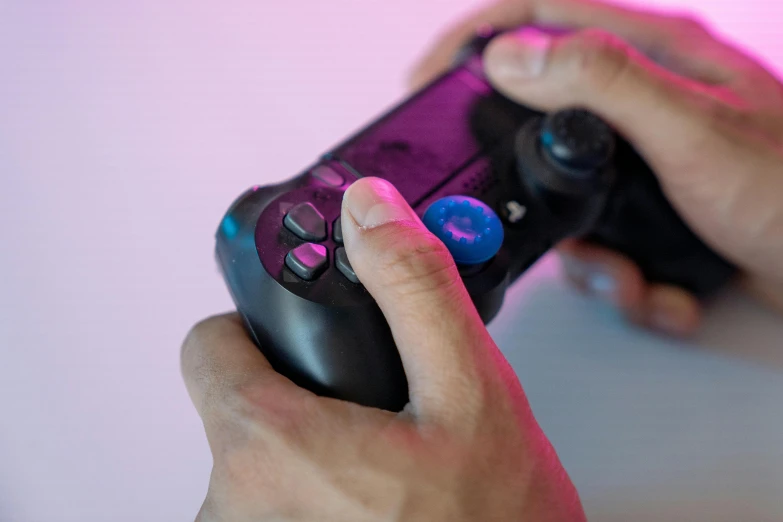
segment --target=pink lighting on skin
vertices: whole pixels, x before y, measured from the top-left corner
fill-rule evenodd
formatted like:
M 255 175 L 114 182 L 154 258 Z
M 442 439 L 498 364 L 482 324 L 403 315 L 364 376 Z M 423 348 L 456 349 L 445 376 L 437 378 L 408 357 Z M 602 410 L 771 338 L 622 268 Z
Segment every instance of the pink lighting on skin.
M 0 481 L 0 521 L 118 522 L 191 520 L 204 495 L 212 463 L 204 436 L 181 380 L 177 352 L 183 336 L 196 320 L 233 307 L 213 260 L 214 230 L 229 203 L 249 187 L 279 182 L 298 173 L 319 155 L 405 94 L 405 74 L 435 35 L 480 4 L 479 0 L 295 1 L 78 0 L 73 1 L 0 0 L 0 221 L 0 274 Z M 783 387 L 776 372 L 718 360 L 709 354 L 729 344 L 780 361 L 781 324 L 738 299 L 718 304 L 703 350 L 638 334 L 563 287 L 555 259 L 541 263 L 511 291 L 491 332 L 521 377 L 536 414 L 579 482 L 595 520 L 749 520 L 755 513 L 780 513 L 783 425 L 779 411 Z M 690 9 L 731 40 L 739 43 L 780 71 L 783 66 L 783 0 L 662 0 L 643 4 L 672 11 Z M 682 448 L 672 448 L 671 440 L 684 440 Z
M 638 1 L 618 2 L 621 4 L 656 10 L 675 15 L 686 13 L 710 28 L 712 32 L 742 49 L 750 56 L 767 65 L 770 69 L 780 71 L 783 67 L 783 40 L 779 28 L 780 21 L 783 20 L 783 3 L 775 0 L 759 0 L 740 2 L 729 0 L 690 0 L 686 2 L 671 0 L 648 0 Z

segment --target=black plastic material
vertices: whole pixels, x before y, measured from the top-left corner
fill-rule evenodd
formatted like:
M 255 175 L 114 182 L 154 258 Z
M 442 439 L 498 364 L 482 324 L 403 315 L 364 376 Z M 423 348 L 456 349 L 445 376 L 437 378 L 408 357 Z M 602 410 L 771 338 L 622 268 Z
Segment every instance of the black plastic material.
M 613 156 L 615 144 L 615 137 L 610 127 L 597 117 L 583 110 L 565 110 L 548 115 L 544 120 L 540 136 L 541 146 L 545 156 L 551 161 L 558 170 L 564 170 L 579 177 L 593 173 L 609 162 Z
M 304 240 L 311 241 L 322 241 L 326 236 L 327 225 L 323 217 L 317 209 L 310 202 L 300 204 L 288 211 L 284 219 L 284 224 L 287 229 L 293 232 L 299 237 Z
M 383 314 L 364 287 L 345 276 L 344 260 L 335 253 L 342 246 L 335 238 L 334 225 L 340 214 L 343 191 L 360 176 L 379 176 L 392 182 L 420 215 L 438 198 L 460 195 L 476 198 L 490 206 L 504 220 L 505 240 L 498 254 L 484 265 L 459 270 L 481 318 L 488 324 L 500 309 L 507 286 L 562 239 L 578 236 L 615 249 L 634 259 L 651 281 L 677 284 L 704 298 L 724 286 L 737 270 L 705 246 L 682 221 L 664 197 L 652 172 L 628 143 L 612 135 L 610 160 L 603 137 L 595 155 L 564 139 L 573 154 L 553 154 L 542 140 L 547 122 L 578 122 L 580 132 L 604 133 L 602 122 L 570 111 L 548 116 L 511 102 L 491 88 L 482 73 L 481 52 L 490 35 L 474 40 L 454 68 L 333 150 L 306 171 L 282 184 L 250 189 L 231 205 L 218 230 L 216 255 L 229 289 L 252 337 L 274 368 L 300 385 L 319 394 L 398 412 L 408 403 L 407 381 L 397 349 Z M 326 248 L 328 265 L 313 281 L 305 281 L 285 265 L 288 253 L 307 242 L 283 224 L 287 213 L 302 203 L 311 203 L 327 224 L 325 239 L 314 241 Z

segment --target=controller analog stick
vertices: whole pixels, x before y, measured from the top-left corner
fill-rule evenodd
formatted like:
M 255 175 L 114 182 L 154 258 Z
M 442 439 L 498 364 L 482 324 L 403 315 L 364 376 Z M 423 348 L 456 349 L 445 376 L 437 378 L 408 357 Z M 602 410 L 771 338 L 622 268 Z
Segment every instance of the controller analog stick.
M 465 196 L 451 196 L 436 201 L 427 208 L 422 220 L 425 226 L 447 246 L 456 264 L 466 266 L 479 265 L 488 261 L 496 255 L 503 244 L 504 234 L 503 226 L 497 214 L 486 204 L 476 199 Z
M 570 109 L 551 113 L 544 119 L 540 133 L 540 144 L 544 157 L 557 168 L 575 174 L 589 174 L 598 170 L 611 160 L 615 147 L 615 137 L 611 128 L 604 122 L 596 116 L 586 111 L 577 109 Z

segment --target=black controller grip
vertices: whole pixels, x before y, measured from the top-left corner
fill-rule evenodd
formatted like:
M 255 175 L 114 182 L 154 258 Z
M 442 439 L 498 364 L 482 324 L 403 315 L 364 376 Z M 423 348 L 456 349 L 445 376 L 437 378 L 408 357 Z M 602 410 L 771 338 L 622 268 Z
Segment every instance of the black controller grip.
M 648 281 L 674 285 L 687 290 L 700 299 L 708 299 L 725 286 L 738 274 L 738 269 L 705 244 L 688 226 L 668 201 L 655 175 L 642 161 L 634 161 L 635 170 L 619 177 L 604 214 L 597 226 L 585 239 L 590 242 L 614 250 L 627 256 L 636 263 Z M 621 142 L 617 162 L 624 163 L 636 155 L 629 144 Z
M 654 173 L 629 143 L 619 138 L 613 160 L 621 172 L 615 183 L 602 216 L 584 238 L 589 242 L 621 253 L 636 263 L 647 280 L 654 283 L 671 284 L 687 290 L 700 299 L 707 299 L 726 286 L 738 274 L 738 268 L 711 249 L 691 230 L 666 198 Z M 486 26 L 460 50 L 455 65 L 466 64 L 472 57 L 481 56 L 490 41 L 502 32 Z M 474 118 L 474 129 L 484 135 L 496 132 L 494 128 L 501 119 L 497 114 L 499 109 L 487 110 L 478 111 L 480 117 L 493 116 L 484 122 Z M 494 99 L 506 114 L 523 109 L 509 107 L 510 100 L 498 94 Z M 570 30 L 551 27 L 536 27 L 555 36 L 567 35 Z M 493 103 L 493 99 L 487 99 L 487 105 Z M 473 65 L 474 70 L 481 66 Z
M 334 267 L 334 258 L 330 255 L 329 270 L 314 282 L 303 281 L 285 267 L 283 256 L 291 248 L 302 242 L 282 226 L 286 208 L 304 199 L 315 201 L 331 223 L 340 215 L 340 199 L 334 196 L 335 188 L 317 185 L 310 176 L 300 176 L 280 185 L 253 188 L 236 200 L 223 219 L 217 233 L 216 255 L 232 297 L 253 340 L 274 368 L 297 384 L 317 394 L 393 411 L 400 411 L 408 401 L 407 381 L 392 335 L 381 311 L 363 287 L 351 284 Z M 323 242 L 333 254 L 339 246 L 332 238 L 334 229 L 330 227 L 328 240 Z

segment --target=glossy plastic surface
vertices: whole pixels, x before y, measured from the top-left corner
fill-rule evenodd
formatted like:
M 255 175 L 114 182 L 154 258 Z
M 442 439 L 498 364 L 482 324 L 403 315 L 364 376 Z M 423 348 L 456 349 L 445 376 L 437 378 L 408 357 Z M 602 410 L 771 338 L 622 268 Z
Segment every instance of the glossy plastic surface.
M 227 213 L 217 234 L 217 257 L 234 300 L 260 349 L 279 372 L 320 394 L 397 412 L 408 402 L 407 384 L 397 349 L 382 313 L 362 285 L 351 282 L 336 268 L 334 229 L 344 189 L 359 176 L 379 176 L 392 182 L 420 215 L 442 198 L 457 196 L 477 199 L 503 218 L 504 240 L 493 259 L 472 267 L 461 267 L 462 278 L 484 322 L 490 322 L 500 309 L 507 286 L 557 243 L 568 237 L 584 237 L 620 250 L 636 260 L 650 279 L 679 284 L 704 297 L 724 285 L 735 269 L 703 245 L 687 228 L 664 198 L 650 170 L 628 144 L 612 135 L 612 160 L 580 176 L 559 167 L 541 151 L 546 116 L 511 102 L 493 90 L 483 77 L 480 53 L 487 38 L 475 41 L 458 66 L 325 155 L 318 163 L 284 184 L 253 189 L 238 199 Z M 284 264 L 289 251 L 307 242 L 283 225 L 288 210 L 303 202 L 311 202 L 327 221 L 327 240 L 318 242 L 328 250 L 329 266 L 317 280 L 303 281 Z M 324 167 L 336 174 L 323 177 Z

